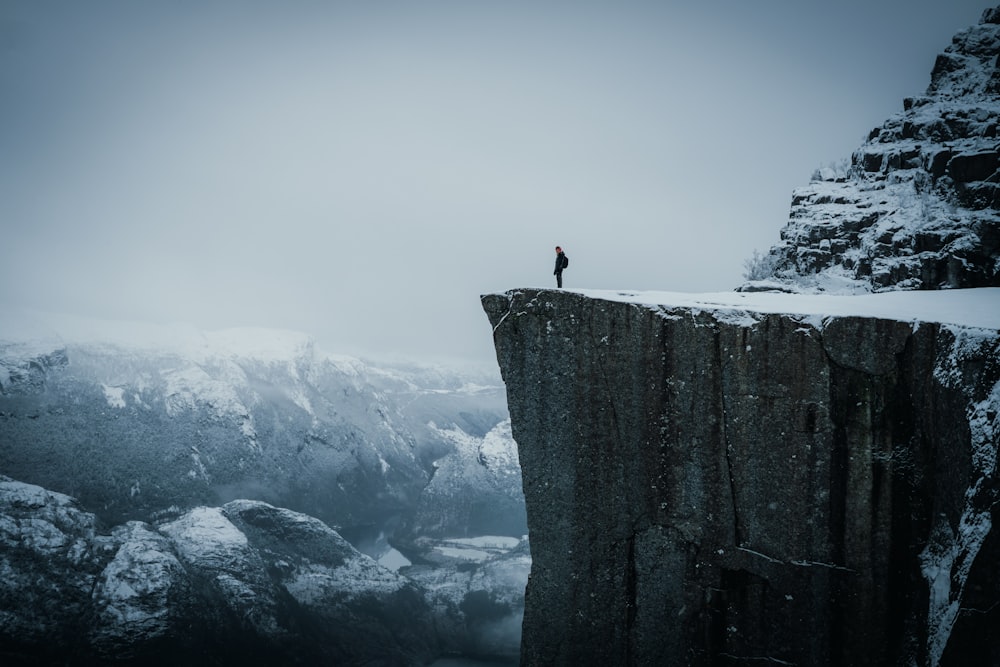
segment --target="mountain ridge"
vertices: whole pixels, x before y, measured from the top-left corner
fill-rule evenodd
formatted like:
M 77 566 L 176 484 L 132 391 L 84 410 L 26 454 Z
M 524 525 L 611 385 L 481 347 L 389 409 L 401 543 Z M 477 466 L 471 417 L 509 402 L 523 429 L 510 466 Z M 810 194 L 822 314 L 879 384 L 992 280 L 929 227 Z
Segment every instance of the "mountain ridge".
M 493 372 L 414 364 L 380 367 L 353 357 L 325 353 L 304 333 L 258 329 L 200 332 L 186 327 L 181 338 L 174 338 L 175 328 L 144 325 L 125 331 L 113 323 L 90 320 L 68 333 L 34 338 L 9 320 L 0 335 L 0 416 L 9 446 L 0 452 L 0 463 L 11 476 L 74 495 L 113 523 L 132 518 L 143 519 L 157 509 L 187 502 L 222 502 L 239 497 L 252 497 L 306 512 L 337 526 L 383 521 L 411 506 L 434 472 L 433 461 L 454 451 L 454 444 L 428 424 L 459 428 L 480 439 L 507 417 L 502 387 Z M 331 490 L 316 494 L 313 490 L 326 476 L 335 480 Z M 80 466 L 73 450 L 90 452 Z M 53 466 L 37 466 L 41 451 Z M 453 526 L 458 534 L 466 533 L 469 527 Z
M 980 23 L 956 34 L 949 46 L 937 57 L 925 95 L 905 98 L 902 109 L 870 132 L 864 144 L 852 153 L 849 165 L 817 170 L 810 184 L 793 190 L 789 219 L 780 232 L 780 241 L 765 254 L 750 260 L 744 290 L 820 291 L 854 293 L 900 289 L 933 289 L 1000 285 L 1000 103 L 1000 80 L 995 61 L 1000 48 L 1000 14 L 995 8 L 986 10 Z

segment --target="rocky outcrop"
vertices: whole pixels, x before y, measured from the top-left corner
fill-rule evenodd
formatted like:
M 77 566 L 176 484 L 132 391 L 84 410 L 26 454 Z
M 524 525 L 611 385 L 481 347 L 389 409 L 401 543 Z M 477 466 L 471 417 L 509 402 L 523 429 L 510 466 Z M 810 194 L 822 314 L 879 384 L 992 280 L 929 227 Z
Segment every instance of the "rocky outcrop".
M 519 290 L 483 296 L 507 390 L 514 435 L 519 447 L 531 542 L 532 570 L 526 593 L 521 660 L 523 665 L 737 665 L 762 663 L 808 665 L 943 665 L 1000 664 L 998 577 L 1000 541 L 992 528 L 998 500 L 997 451 L 1000 430 L 1000 330 L 866 316 L 772 314 L 729 306 L 682 307 L 607 293 L 597 296 L 560 291 Z M 986 290 L 980 307 L 996 312 L 997 293 Z
M 317 519 L 255 501 L 234 501 L 220 508 L 200 507 L 155 524 L 132 521 L 102 535 L 94 518 L 67 496 L 0 476 L 0 656 L 5 664 L 102 664 L 350 664 L 379 665 L 424 664 L 439 651 L 435 622 L 423 590 L 406 578 L 377 565 Z
M 747 290 L 766 289 L 846 291 L 880 291 L 890 289 L 928 289 L 1000 285 L 1000 69 L 1000 8 L 985 11 L 982 22 L 956 35 L 949 47 L 937 58 L 926 94 L 903 101 L 903 110 L 872 131 L 864 145 L 854 152 L 849 164 L 816 170 L 812 183 L 793 192 L 790 219 L 780 233 L 781 241 L 747 273 L 749 278 L 771 278 L 742 286 Z

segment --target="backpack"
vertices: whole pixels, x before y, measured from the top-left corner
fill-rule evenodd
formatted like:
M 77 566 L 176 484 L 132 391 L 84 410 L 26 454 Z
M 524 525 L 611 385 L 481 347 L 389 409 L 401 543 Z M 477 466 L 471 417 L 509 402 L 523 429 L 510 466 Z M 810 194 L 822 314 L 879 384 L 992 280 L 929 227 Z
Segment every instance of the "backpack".
M 567 268 L 569 263 L 568 257 L 564 252 L 562 259 L 562 267 L 563 269 Z

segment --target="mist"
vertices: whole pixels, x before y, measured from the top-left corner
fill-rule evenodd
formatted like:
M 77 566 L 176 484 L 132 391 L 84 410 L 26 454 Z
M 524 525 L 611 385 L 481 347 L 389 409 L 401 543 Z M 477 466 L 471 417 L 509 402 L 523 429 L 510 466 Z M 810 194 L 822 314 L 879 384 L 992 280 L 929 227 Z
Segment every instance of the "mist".
M 566 287 L 719 291 L 739 285 L 745 257 L 774 243 L 787 217 L 792 189 L 806 183 L 815 167 L 847 158 L 871 129 L 927 87 L 935 54 L 989 5 L 978 2 L 739 3 L 727 0 L 688 6 L 671 3 L 348 3 L 176 2 L 151 4 L 106 0 L 85 3 L 13 1 L 0 10 L 0 225 L 0 302 L 23 308 L 110 319 L 188 323 L 207 329 L 260 325 L 305 331 L 337 352 L 425 359 L 492 360 L 490 332 L 477 300 L 481 293 L 523 286 L 552 286 L 553 245 L 562 245 L 573 262 L 565 275 Z

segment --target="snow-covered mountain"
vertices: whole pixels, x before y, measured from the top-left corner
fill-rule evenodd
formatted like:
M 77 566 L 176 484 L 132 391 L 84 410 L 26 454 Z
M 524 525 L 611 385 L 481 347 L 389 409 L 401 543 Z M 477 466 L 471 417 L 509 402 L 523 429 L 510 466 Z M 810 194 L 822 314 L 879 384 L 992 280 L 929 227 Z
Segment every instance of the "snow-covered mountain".
M 516 450 L 508 445 L 513 442 L 510 420 L 506 419 L 481 438 L 466 432 L 457 426 L 446 428 L 433 427 L 455 447 L 455 452 L 435 463 L 436 471 L 431 481 L 420 496 L 415 519 L 421 535 L 454 536 L 454 526 L 463 525 L 479 527 L 479 532 L 506 535 L 519 532 L 523 503 L 520 469 Z M 480 498 L 464 504 L 455 504 L 454 497 Z M 488 495 L 482 492 L 487 489 L 492 490 Z
M 436 471 L 466 454 L 455 434 L 481 440 L 507 418 L 503 385 L 494 371 L 458 371 L 433 366 L 377 365 L 354 358 L 323 353 L 305 334 L 267 330 L 201 332 L 185 328 L 74 321 L 53 317 L 18 328 L 27 318 L 14 313 L 0 329 L 0 471 L 16 479 L 72 495 L 107 522 L 148 518 L 164 508 L 223 503 L 238 498 L 256 499 L 309 514 L 338 527 L 378 526 L 391 519 L 402 519 L 420 533 L 412 515 Z M 456 523 L 433 519 L 439 535 L 466 535 L 479 530 L 467 521 L 477 518 L 516 537 L 525 531 L 514 445 L 507 429 L 505 439 L 490 438 L 504 450 L 504 474 L 491 485 L 468 484 L 451 488 L 461 501 L 502 512 L 503 516 L 455 516 Z M 466 472 L 491 476 L 492 460 L 484 458 Z M 432 486 L 436 499 L 442 495 L 440 485 Z
M 443 652 L 464 650 L 516 654 L 519 632 L 498 634 L 498 620 L 520 617 L 528 567 L 526 549 L 517 538 L 491 538 L 502 543 L 473 568 L 423 567 L 411 576 L 385 568 L 353 548 L 342 536 L 315 518 L 257 501 L 237 500 L 220 507 L 199 507 L 167 515 L 153 523 L 133 521 L 102 531 L 99 520 L 70 497 L 0 475 L 0 657 L 6 665 L 69 664 L 257 664 L 422 665 Z
M 985 11 L 981 23 L 959 33 L 937 58 L 926 93 L 903 100 L 903 110 L 876 127 L 847 163 L 817 170 L 810 184 L 794 191 L 789 221 L 780 233 L 781 241 L 749 267 L 748 278 L 756 279 L 743 286 L 745 290 L 773 289 L 851 293 L 897 289 L 930 289 L 1000 285 L 1000 79 L 995 61 L 1000 50 L 1000 8 Z
M 494 370 L 456 370 L 438 366 L 375 363 L 321 351 L 310 337 L 295 332 L 245 329 L 215 332 L 8 312 L 0 319 L 0 547 L 0 656 L 17 664 L 58 663 L 72 652 L 98 664 L 106 660 L 169 664 L 202 653 L 260 665 L 293 659 L 305 664 L 421 664 L 445 651 L 516 655 L 529 561 L 520 473 L 502 385 Z M 462 550 L 454 539 L 484 540 L 501 548 Z

